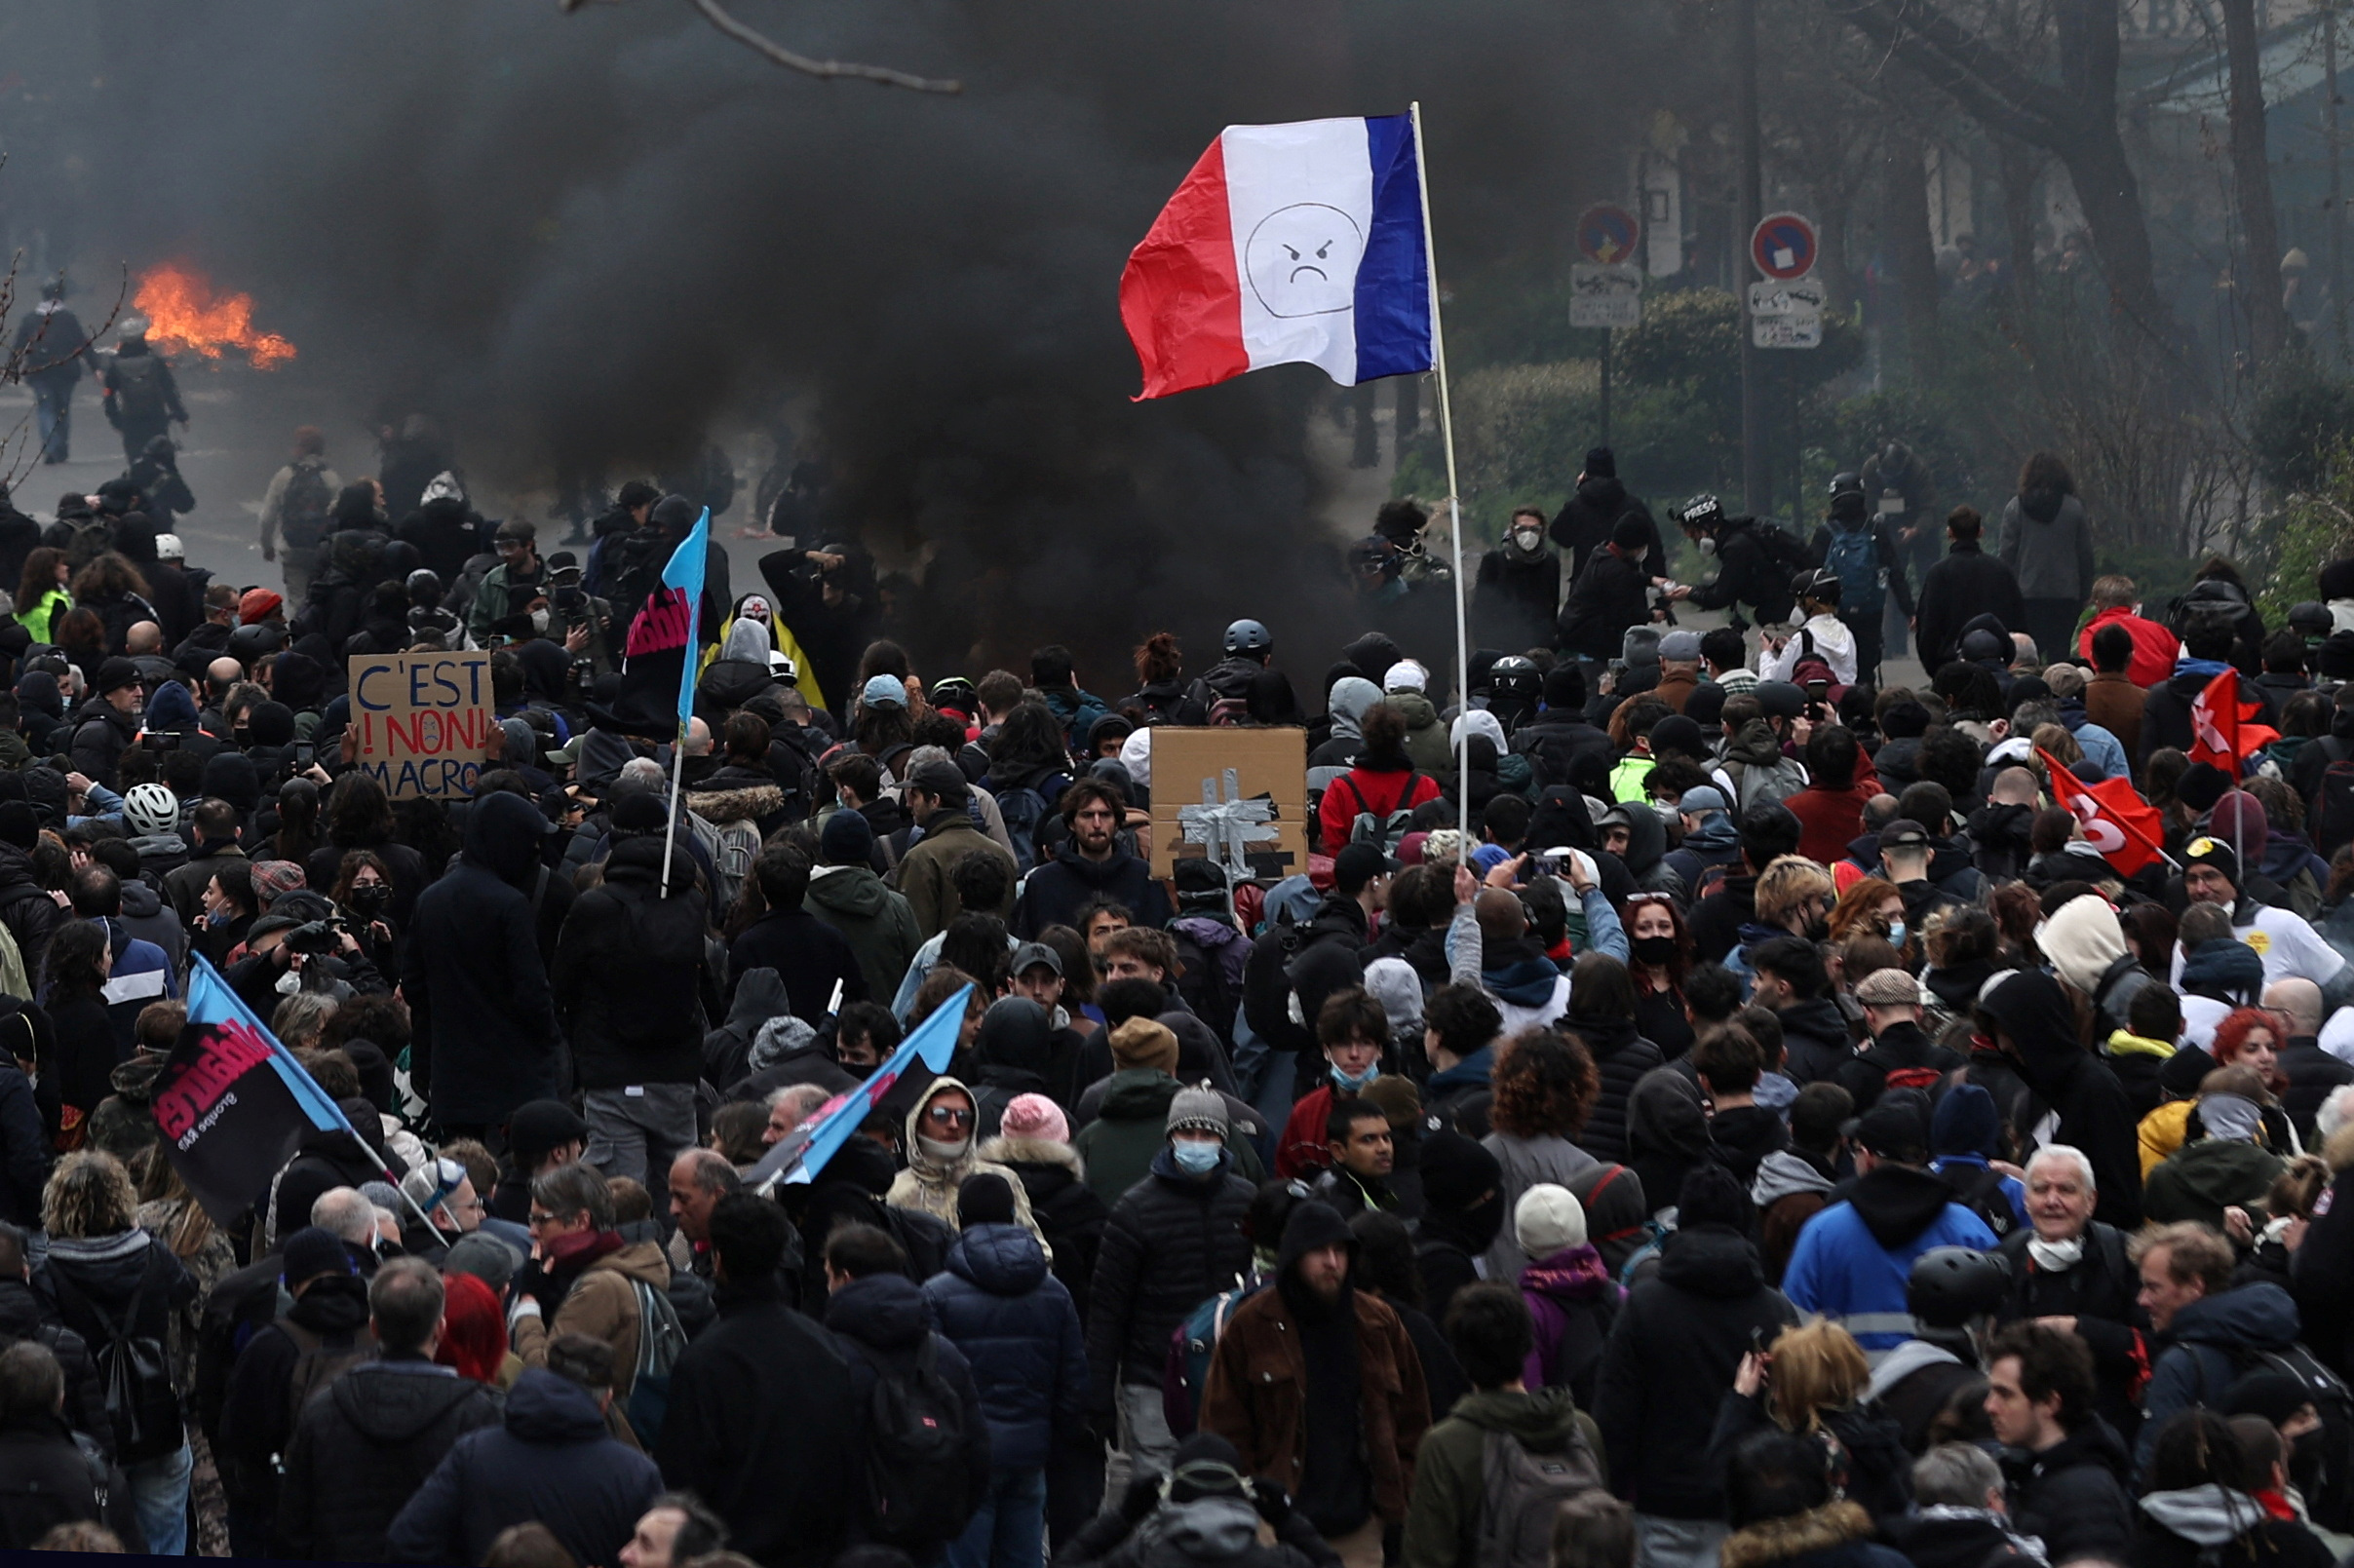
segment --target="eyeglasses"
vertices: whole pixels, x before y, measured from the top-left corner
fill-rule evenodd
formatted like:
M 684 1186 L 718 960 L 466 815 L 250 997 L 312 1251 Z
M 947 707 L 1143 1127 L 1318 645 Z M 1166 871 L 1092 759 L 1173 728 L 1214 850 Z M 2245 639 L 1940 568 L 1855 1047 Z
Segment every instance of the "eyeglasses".
M 927 1109 L 926 1116 L 928 1121 L 945 1126 L 970 1126 L 975 1120 L 975 1112 L 969 1109 L 958 1109 L 942 1106 L 934 1106 Z
M 546 1225 L 567 1221 L 574 1216 L 558 1214 L 542 1210 L 533 1210 L 528 1217 L 528 1228 L 536 1230 Z

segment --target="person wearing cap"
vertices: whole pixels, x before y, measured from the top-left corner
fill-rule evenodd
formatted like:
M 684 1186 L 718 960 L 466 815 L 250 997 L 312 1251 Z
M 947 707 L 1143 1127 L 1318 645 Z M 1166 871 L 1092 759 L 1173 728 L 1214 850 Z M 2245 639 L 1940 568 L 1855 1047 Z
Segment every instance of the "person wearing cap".
M 2290 977 L 2306 978 L 2322 988 L 2326 1004 L 2344 1003 L 2354 973 L 2346 961 L 2306 920 L 2288 909 L 2265 904 L 2244 891 L 2241 863 L 2227 836 L 2219 836 L 2211 823 L 2210 830 L 2191 839 L 2181 852 L 2181 890 L 2186 901 L 2212 903 L 2229 911 L 2234 937 L 2260 956 L 2264 984 Z M 2171 976 L 2178 989 L 2183 982 L 2184 951 L 2178 945 Z
M 969 1361 L 988 1428 L 991 1478 L 962 1537 L 948 1547 L 946 1568 L 989 1568 L 997 1562 L 1036 1562 L 1044 1553 L 1048 1466 L 1059 1444 L 1077 1436 L 1084 1423 L 1088 1376 L 1083 1331 L 1068 1290 L 1050 1273 L 1046 1252 L 1033 1233 L 1014 1222 L 1014 1191 L 1021 1185 L 993 1172 L 966 1176 L 960 1188 L 961 1234 L 949 1250 L 946 1267 L 922 1286 L 935 1326 Z
M 1611 521 L 1602 547 L 1589 553 L 1573 578 L 1556 620 L 1555 644 L 1584 660 L 1590 677 L 1610 660 L 1619 657 L 1627 628 L 1644 626 L 1653 618 L 1648 592 L 1655 576 L 1645 568 L 1646 554 L 1658 549 L 1656 527 L 1640 513 L 1629 512 Z
M 1685 704 L 1702 679 L 1702 633 L 1680 628 L 1667 632 L 1659 640 L 1660 679 L 1651 692 L 1679 714 L 1684 711 Z
M 1431 1420 L 1420 1361 L 1395 1310 L 1350 1281 L 1358 1245 L 1346 1223 L 1330 1205 L 1313 1200 L 1295 1205 L 1284 1229 L 1275 1286 L 1249 1297 L 1235 1311 L 1214 1348 L 1199 1425 L 1234 1444 L 1248 1472 L 1283 1487 L 1346 1568 L 1379 1568 L 1384 1528 L 1404 1524 L 1413 1478 L 1413 1453 Z
M 1481 555 L 1470 611 L 1475 641 L 1516 650 L 1551 644 L 1562 581 L 1562 555 L 1546 547 L 1546 518 L 1539 507 L 1516 507 L 1496 546 Z
M 445 1133 L 478 1136 L 504 1122 L 523 1102 L 556 1096 L 560 1074 L 553 993 L 541 955 L 534 902 L 521 889 L 555 826 L 526 797 L 500 791 L 477 797 L 468 814 L 459 864 L 418 895 L 404 950 L 401 989 L 412 1014 L 411 1067 Z
M 2196 1113 L 2205 1135 L 2179 1148 L 2146 1174 L 2143 1196 L 2144 1220 L 2159 1224 L 2192 1220 L 2246 1240 L 2261 1222 L 2267 1193 L 2286 1164 L 2281 1156 L 2261 1146 L 2262 1111 L 2271 1097 L 2256 1068 L 2237 1062 L 2207 1073 L 2200 1083 Z
M 497 624 L 511 616 L 527 613 L 535 600 L 545 595 L 547 570 L 536 550 L 536 526 L 527 518 L 510 517 L 500 523 L 492 539 L 499 562 L 483 574 L 467 616 L 467 631 L 477 646 L 487 646 Z
M 1930 875 L 1932 861 L 1941 845 L 1920 822 L 1901 817 L 1888 822 L 1879 832 L 1877 844 L 1882 874 L 1897 887 L 1904 900 L 1907 930 L 1915 933 L 1925 931 L 1931 917 L 1943 910 L 1962 907 L 1964 901 L 1940 888 Z
M 254 1531 L 255 1541 L 268 1541 L 280 1497 L 279 1459 L 288 1451 L 306 1395 L 326 1388 L 335 1377 L 367 1359 L 376 1348 L 367 1332 L 369 1282 L 361 1277 L 342 1241 L 327 1230 L 311 1224 L 287 1235 L 280 1255 L 280 1284 L 293 1302 L 286 1314 L 252 1336 L 230 1370 L 215 1439 L 215 1451 L 240 1520 Z M 292 1386 L 297 1376 L 305 1381 L 299 1394 Z
M 135 741 L 145 693 L 136 665 L 127 657 L 109 657 L 99 665 L 89 699 L 72 718 L 68 748 L 76 771 L 112 790 L 119 783 L 117 769 L 121 753 Z
M 1851 1094 L 1858 1114 L 1872 1110 L 1887 1088 L 1932 1090 L 1946 1073 L 1967 1065 L 1963 1057 L 1930 1039 L 1920 1025 L 1929 998 L 1918 979 L 1901 967 L 1873 971 L 1855 985 L 1853 995 L 1862 1010 L 1869 1040 L 1862 1050 L 1840 1065 L 1832 1077 Z
M 1018 939 L 1032 940 L 1050 925 L 1076 926 L 1079 908 L 1092 899 L 1109 898 L 1131 910 L 1136 925 L 1164 927 L 1174 915 L 1165 890 L 1143 859 L 1122 848 L 1119 839 L 1128 804 L 1119 791 L 1100 779 L 1082 778 L 1065 788 L 1056 806 L 1068 834 L 1054 858 L 1039 863 L 1025 879 L 1009 926 Z
M 1429 671 L 1418 661 L 1399 660 L 1383 674 L 1384 702 L 1404 722 L 1403 751 L 1411 768 L 1436 781 L 1444 790 L 1453 788 L 1457 757 L 1449 740 L 1448 728 L 1428 697 Z M 1378 748 L 1372 734 L 1366 734 L 1367 751 Z M 1363 732 L 1371 710 L 1359 724 Z M 1353 767 L 1363 768 L 1362 760 Z
M 1858 678 L 1858 647 L 1854 631 L 1839 616 L 1843 586 L 1837 574 L 1825 569 L 1808 569 L 1794 576 L 1792 593 L 1797 603 L 1795 631 L 1786 633 L 1771 628 L 1766 631 L 1758 653 L 1757 668 L 1761 681 L 1798 681 L 1801 665 L 1819 661 L 1830 669 L 1830 682 L 1840 687 L 1855 684 Z
M 892 885 L 907 898 L 920 935 L 925 940 L 942 932 L 964 908 L 951 875 L 957 861 L 974 853 L 1001 861 L 1006 874 L 1005 896 L 998 906 L 979 911 L 1010 920 L 1014 911 L 1014 883 L 1020 873 L 1013 855 L 983 831 L 968 810 L 970 787 L 961 770 L 950 760 L 921 763 L 912 770 L 902 792 L 906 809 L 923 830 L 923 836 L 905 853 L 891 874 Z
M 1685 888 L 1696 896 L 1711 872 L 1721 866 L 1730 874 L 1740 872 L 1742 857 L 1739 838 L 1725 793 L 1712 784 L 1686 788 L 1676 803 L 1682 832 L 1679 846 L 1664 857 L 1662 864 L 1680 878 Z
M 1162 1144 L 1144 1176 L 1120 1194 L 1103 1228 L 1086 1322 L 1090 1381 L 1088 1412 L 1096 1431 L 1117 1436 L 1118 1452 L 1106 1472 L 1106 1496 L 1118 1494 L 1133 1473 L 1165 1469 L 1176 1444 L 1163 1410 L 1162 1382 L 1172 1332 L 1202 1302 L 1228 1288 L 1252 1267 L 1251 1244 L 1243 1224 L 1256 1195 L 1254 1184 L 1236 1172 L 1224 1098 L 1208 1088 L 1182 1090 L 1169 1100 Z M 1158 1025 L 1148 1025 L 1167 1040 L 1165 1052 L 1174 1059 L 1175 1038 Z M 1122 1029 L 1147 1027 L 1147 1019 L 1131 1019 Z
M 837 811 L 824 820 L 818 838 L 819 863 L 812 868 L 803 903 L 811 915 L 836 932 L 848 942 L 867 984 L 868 997 L 893 997 L 924 938 L 907 897 L 885 884 L 872 868 L 875 834 L 862 812 Z
M 1851 1138 L 1858 1173 L 1844 1200 L 1820 1211 L 1801 1232 L 1783 1279 L 1783 1292 L 1801 1313 L 1818 1313 L 1847 1328 L 1874 1363 L 1913 1334 L 1907 1292 L 1913 1260 L 1932 1247 L 1952 1245 L 1991 1250 L 1998 1240 L 1978 1216 L 1952 1200 L 1952 1189 L 1927 1170 L 1928 1128 L 1920 1097 L 1909 1093 L 1885 1098 L 1859 1119 Z

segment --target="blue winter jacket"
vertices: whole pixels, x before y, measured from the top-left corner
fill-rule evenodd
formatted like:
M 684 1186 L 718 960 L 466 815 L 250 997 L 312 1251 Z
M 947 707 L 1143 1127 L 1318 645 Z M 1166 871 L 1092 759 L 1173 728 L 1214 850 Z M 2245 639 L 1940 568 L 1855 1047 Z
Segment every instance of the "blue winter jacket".
M 2136 1443 L 2136 1472 L 2145 1472 L 2153 1453 L 2156 1434 L 2170 1416 L 2188 1406 L 2217 1403 L 2242 1371 L 2245 1353 L 2282 1350 L 2297 1340 L 2301 1322 L 2295 1300 L 2277 1284 L 2259 1281 L 2197 1300 L 2178 1310 L 2168 1327 L 2143 1396 L 2144 1418 Z
M 1950 1201 L 1951 1189 L 1928 1171 L 1883 1164 L 1856 1180 L 1846 1201 L 1825 1208 L 1808 1221 L 1800 1233 L 1781 1284 L 1785 1295 L 1801 1313 L 1817 1312 L 1847 1328 L 1872 1360 L 1913 1336 L 1913 1322 L 1908 1308 L 1909 1280 L 1913 1260 L 1933 1247 L 1955 1244 L 1989 1251 L 1998 1243 L 1989 1230 L 1974 1212 Z
M 1040 1242 L 1021 1225 L 990 1223 L 968 1227 L 950 1248 L 945 1269 L 923 1286 L 938 1331 L 955 1345 L 969 1362 L 989 1431 L 992 1466 L 999 1470 L 1034 1470 L 1046 1466 L 1057 1433 L 1075 1434 L 1084 1418 L 1088 1372 L 1083 1332 L 1069 1293 L 1052 1274 Z

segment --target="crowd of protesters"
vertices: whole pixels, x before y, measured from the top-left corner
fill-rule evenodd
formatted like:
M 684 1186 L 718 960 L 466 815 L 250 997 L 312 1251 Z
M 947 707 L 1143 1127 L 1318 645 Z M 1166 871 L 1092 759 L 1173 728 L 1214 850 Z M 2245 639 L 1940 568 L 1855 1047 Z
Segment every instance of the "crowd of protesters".
M 582 560 L 475 514 L 454 473 L 389 504 L 373 480 L 341 483 L 307 431 L 264 506 L 296 601 L 193 572 L 138 487 L 0 522 L 16 616 L 0 629 L 0 1547 L 604 1568 L 2323 1568 L 2354 1546 L 2354 561 L 2326 568 L 2318 600 L 2270 631 L 2226 562 L 2144 616 L 2132 583 L 2081 583 L 2073 626 L 2058 592 L 2085 524 L 2058 461 L 2038 458 L 1993 552 L 1951 517 L 1916 605 L 1902 560 L 1833 537 L 1862 517 L 1859 485 L 1804 544 L 1697 501 L 1676 519 L 1719 563 L 1711 583 L 1669 582 L 1650 515 L 1617 482 L 1605 451 L 1552 527 L 1524 512 L 1483 593 L 1509 593 L 1539 645 L 1473 660 L 1468 691 L 1369 631 L 1304 700 L 1261 623 L 1237 620 L 1197 675 L 1166 633 L 1136 649 L 1132 693 L 1036 649 L 1025 671 L 927 670 L 874 634 L 872 568 L 854 548 L 781 549 L 733 593 L 723 552 L 707 575 L 703 643 L 674 657 L 653 719 L 633 633 L 697 509 L 626 485 Z M 333 1099 L 353 1128 L 311 1133 L 234 1214 L 197 1200 L 153 1114 L 193 967 L 208 962 Z M 1305 865 L 1179 853 L 1152 874 L 1153 737 L 1162 724 L 1304 729 Z M 392 800 L 356 752 L 345 659 L 405 650 L 488 650 L 499 724 L 473 793 Z M 953 1061 L 906 1068 L 853 1134 L 779 1179 L 829 1111 L 962 995 Z M 1849 591 L 1893 566 L 1900 614 L 1932 659 L 1926 690 L 1875 686 L 1885 606 Z M 2046 757 L 2155 807 L 2154 851 L 2124 848 L 2101 811 L 2069 809 Z M 2236 669 L 2249 754 L 2212 752 L 2203 694 Z M 1667 624 L 1682 601 L 1748 607 L 1763 634 Z M 695 717 L 675 744 L 677 657 L 696 660 Z

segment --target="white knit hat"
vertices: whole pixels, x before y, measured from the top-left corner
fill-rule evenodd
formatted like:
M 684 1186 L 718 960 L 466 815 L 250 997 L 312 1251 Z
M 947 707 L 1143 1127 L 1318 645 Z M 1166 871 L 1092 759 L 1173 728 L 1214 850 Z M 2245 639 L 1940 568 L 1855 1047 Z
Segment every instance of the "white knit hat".
M 1514 1210 L 1515 1235 L 1521 1249 L 1532 1259 L 1541 1260 L 1565 1249 L 1585 1244 L 1588 1239 L 1586 1214 L 1577 1198 L 1563 1186 L 1547 1183 L 1533 1186 L 1523 1195 Z

